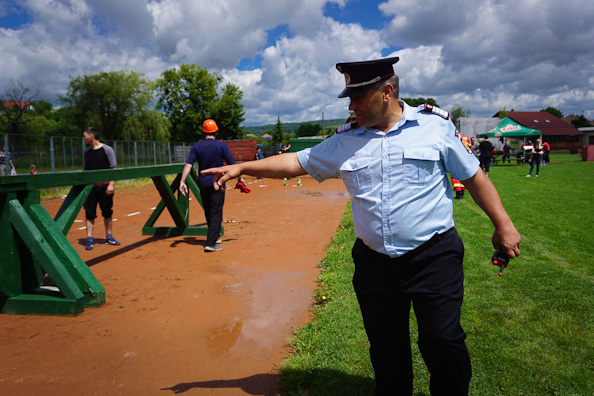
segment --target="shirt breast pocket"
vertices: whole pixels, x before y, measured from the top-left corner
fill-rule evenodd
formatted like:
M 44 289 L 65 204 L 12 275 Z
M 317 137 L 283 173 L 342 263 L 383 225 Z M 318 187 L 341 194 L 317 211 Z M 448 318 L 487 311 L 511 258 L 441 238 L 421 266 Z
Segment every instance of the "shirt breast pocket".
M 347 190 L 354 196 L 371 191 L 372 187 L 372 179 L 370 165 L 371 159 L 368 157 L 355 157 L 357 158 L 352 158 L 342 164 L 340 168 L 340 173 Z
M 404 184 L 407 186 L 425 186 L 432 178 L 438 168 L 438 163 L 440 159 L 440 155 L 439 150 L 429 147 L 413 147 L 409 148 L 405 148 L 403 154 L 404 178 Z

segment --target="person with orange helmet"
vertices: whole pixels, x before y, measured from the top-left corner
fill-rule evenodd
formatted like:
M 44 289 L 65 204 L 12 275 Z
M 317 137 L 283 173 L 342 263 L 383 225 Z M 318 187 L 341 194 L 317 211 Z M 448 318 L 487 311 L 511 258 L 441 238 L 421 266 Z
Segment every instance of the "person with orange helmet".
M 225 164 L 235 164 L 235 161 L 228 147 L 222 142 L 215 139 L 218 127 L 215 121 L 211 119 L 204 120 L 202 131 L 205 138 L 192 146 L 191 150 L 182 173 L 179 189 L 180 193 L 185 196 L 188 192 L 188 188 L 186 182 L 187 178 L 190 173 L 194 163 L 197 162 L 199 170 L 222 166 Z M 215 190 L 213 186 L 213 176 L 199 174 L 198 183 L 202 200 L 204 212 L 208 228 L 207 238 L 205 248 L 205 252 L 215 252 L 221 250 L 221 232 L 222 216 L 225 196 L 224 189 Z

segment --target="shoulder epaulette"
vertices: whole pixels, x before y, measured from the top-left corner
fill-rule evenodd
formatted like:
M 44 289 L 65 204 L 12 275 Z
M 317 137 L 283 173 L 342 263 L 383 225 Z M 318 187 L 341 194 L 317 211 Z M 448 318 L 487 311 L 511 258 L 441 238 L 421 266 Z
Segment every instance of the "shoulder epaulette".
M 446 112 L 446 111 L 439 108 L 431 105 L 429 104 L 426 104 L 419 106 L 419 109 L 423 111 L 428 112 L 435 114 L 436 114 L 447 120 L 449 120 L 450 116 L 450 113 Z
M 352 122 L 348 122 L 341 126 L 336 129 L 335 134 L 339 134 L 343 132 L 347 131 L 354 128 L 358 126 L 356 121 Z

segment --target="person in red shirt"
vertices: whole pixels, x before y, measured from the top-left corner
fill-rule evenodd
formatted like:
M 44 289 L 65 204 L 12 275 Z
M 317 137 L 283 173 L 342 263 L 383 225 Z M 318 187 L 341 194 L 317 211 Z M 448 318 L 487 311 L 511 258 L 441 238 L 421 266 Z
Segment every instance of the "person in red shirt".
M 545 141 L 543 144 L 544 153 L 543 154 L 543 165 L 545 165 L 545 163 L 550 162 L 549 154 L 550 152 L 550 147 L 549 143 Z

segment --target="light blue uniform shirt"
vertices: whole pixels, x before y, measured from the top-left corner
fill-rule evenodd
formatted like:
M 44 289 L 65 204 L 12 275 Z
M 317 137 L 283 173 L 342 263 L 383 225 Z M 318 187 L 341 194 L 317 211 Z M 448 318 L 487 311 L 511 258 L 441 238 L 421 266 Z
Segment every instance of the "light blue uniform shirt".
M 462 144 L 461 137 L 452 122 L 436 114 L 429 113 L 400 102 L 403 109 L 401 120 L 386 133 L 372 128 L 359 127 L 337 134 L 312 148 L 305 149 L 297 153 L 301 165 L 318 182 L 331 178 L 341 177 L 353 199 L 352 208 L 355 233 L 368 247 L 380 253 L 395 257 L 401 256 L 428 241 L 434 234 L 444 232 L 453 227 L 453 196 L 446 172 L 457 179 L 464 180 L 474 176 L 479 167 L 478 159 Z

